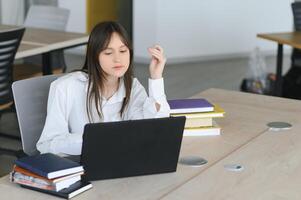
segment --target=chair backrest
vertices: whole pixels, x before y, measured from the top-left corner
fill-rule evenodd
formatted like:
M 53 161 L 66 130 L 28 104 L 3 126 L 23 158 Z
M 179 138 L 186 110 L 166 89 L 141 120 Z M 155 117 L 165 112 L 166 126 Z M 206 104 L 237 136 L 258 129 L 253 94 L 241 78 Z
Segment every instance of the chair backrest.
M 14 29 L 6 31 L 0 31 L 0 105 L 6 104 L 13 101 L 13 99 L 11 89 L 12 79 L 13 81 L 12 64 L 13 64 L 15 55 L 18 49 L 19 45 L 24 33 L 25 28 L 17 28 L 19 29 Z
M 31 5 L 48 5 L 57 6 L 58 4 L 58 0 L 27 0 L 28 4 Z
M 47 111 L 47 103 L 49 90 L 51 82 L 57 79 L 60 75 L 50 75 L 48 76 L 44 76 L 21 80 L 13 83 L 12 87 L 15 104 L 21 137 L 23 150 L 26 154 L 30 155 L 34 155 L 38 153 L 36 148 L 36 144 L 39 139 L 43 129 L 46 117 Z
M 291 4 L 292 10 L 294 21 L 294 29 L 297 31 L 301 31 L 301 2 L 295 2 Z M 292 62 L 292 67 L 296 66 L 300 66 L 301 68 L 301 50 L 294 48 L 293 49 L 291 58 Z
M 294 21 L 294 27 L 296 31 L 301 31 L 301 2 L 295 2 L 291 4 L 292 8 L 293 15 Z
M 61 31 L 65 31 L 69 17 L 70 12 L 68 9 L 55 7 L 54 6 L 36 5 L 32 5 L 29 9 L 24 24 L 24 26 L 28 27 L 41 28 L 55 30 Z

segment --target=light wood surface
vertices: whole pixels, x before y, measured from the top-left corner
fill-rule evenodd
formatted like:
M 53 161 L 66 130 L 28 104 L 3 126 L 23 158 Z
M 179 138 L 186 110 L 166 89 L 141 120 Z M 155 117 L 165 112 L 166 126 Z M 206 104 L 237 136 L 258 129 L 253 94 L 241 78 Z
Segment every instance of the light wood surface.
M 10 108 L 13 104 L 13 102 L 11 102 L 4 104 L 0 105 L 0 111 Z
M 87 43 L 89 37 L 87 34 L 67 32 L 63 32 L 43 29 L 30 28 L 26 28 L 23 38 L 17 53 L 15 57 L 17 59 L 35 55 L 48 52 L 59 49 L 62 49 L 78 45 Z
M 25 42 L 21 42 L 21 43 L 15 56 L 15 59 L 18 59 L 27 57 L 44 53 L 48 52 L 48 48 L 44 46 L 40 45 L 24 43 Z
M 283 33 L 272 33 L 262 34 L 258 34 L 257 37 L 269 40 L 274 41 L 280 44 L 284 44 L 289 45 L 296 48 L 301 49 L 301 32 L 285 32 Z
M 49 52 L 54 50 L 66 48 L 87 43 L 89 36 L 86 34 L 80 33 L 66 32 L 50 30 L 46 29 L 30 28 L 26 27 L 25 32 L 18 50 L 14 59 L 18 59 L 26 57 L 40 54 Z M 18 28 L 17 26 L 4 25 L 0 24 L 0 31 L 5 31 Z
M 88 40 L 88 36 L 87 34 L 79 33 L 67 32 L 57 31 L 45 29 L 30 28 L 26 28 L 22 41 L 24 41 L 28 43 L 28 44 L 39 45 L 47 45 L 50 50 L 52 50 L 55 48 L 60 48 L 68 46 L 76 45 L 77 44 L 86 43 Z
M 301 148 L 301 135 L 294 130 L 277 132 L 268 131 L 258 138 L 221 161 L 183 186 L 168 195 L 164 199 L 197 199 L 201 197 L 205 199 L 229 199 L 233 200 L 240 199 L 263 199 L 267 200 L 282 199 L 300 199 L 301 193 L 299 188 L 301 176 L 301 162 L 300 158 Z M 242 164 L 245 169 L 241 172 L 231 172 L 224 169 L 223 166 L 230 163 L 231 164 L 235 163 Z M 300 129 L 301 125 L 295 125 L 295 129 Z
M 178 195 L 185 198 L 178 198 L 179 199 L 189 199 L 186 192 L 187 187 L 183 187 L 189 185 L 198 189 L 198 187 L 190 183 L 207 173 L 217 166 L 222 161 L 236 155 L 240 150 L 245 148 L 256 142 L 259 138 L 267 132 L 266 123 L 272 121 L 289 121 L 294 124 L 298 122 L 295 118 L 301 111 L 300 102 L 274 97 L 269 97 L 238 92 L 215 89 L 211 89 L 194 96 L 208 99 L 210 102 L 219 104 L 226 112 L 226 117 L 217 120 L 223 131 L 222 136 L 185 137 L 182 144 L 180 156 L 197 155 L 208 159 L 208 164 L 198 168 L 179 165 L 176 173 L 153 175 L 100 181 L 93 181 L 93 189 L 80 195 L 75 199 L 159 199 L 163 197 L 169 198 L 169 195 L 178 194 L 170 197 L 171 199 Z M 23 200 L 30 199 L 42 199 L 47 197 L 45 195 L 32 191 L 23 189 L 14 184 L 8 182 L 8 175 L 0 180 L 0 189 L 1 197 L 12 199 L 19 199 L 21 196 Z M 191 196 L 196 199 L 202 199 L 203 193 L 195 191 L 196 196 Z M 256 151 L 265 148 L 255 146 Z M 214 173 L 210 173 L 214 180 L 219 178 L 214 176 Z M 247 162 L 249 158 L 246 156 L 244 161 Z M 221 177 L 218 182 L 224 181 Z M 217 190 L 212 190 L 216 193 L 220 192 Z M 223 171 L 223 169 L 218 168 L 217 170 Z M 11 193 L 5 191 L 15 191 Z
M 299 188 L 301 181 L 301 136 L 300 132 L 301 128 L 301 101 L 267 97 L 261 98 L 263 109 L 269 109 L 273 116 L 262 115 L 269 121 L 283 121 L 291 123 L 293 126 L 290 130 L 274 131 L 267 130 L 262 134 L 242 147 L 237 149 L 231 154 L 218 162 L 207 170 L 192 179 L 188 182 L 172 192 L 163 199 L 186 199 L 235 200 L 248 199 L 252 200 L 261 199 L 267 200 L 282 199 L 296 200 L 301 198 L 301 191 Z M 224 166 L 228 164 L 241 164 L 245 169 L 240 172 L 225 171 Z M 260 118 L 260 114 L 249 113 L 252 115 L 256 115 Z
M 183 199 L 190 199 L 231 200 L 255 200 L 259 199 L 270 200 L 280 199 L 297 200 L 301 198 L 301 192 L 300 188 L 301 178 L 301 161 L 300 157 L 301 151 L 301 137 L 300 130 L 300 123 L 295 125 L 292 130 L 282 131 L 276 132 L 268 131 L 245 146 L 219 162 L 201 174 L 168 195 L 164 199 L 170 199 L 174 200 Z M 240 172 L 234 172 L 225 170 L 224 165 L 235 163 L 241 164 L 245 169 Z

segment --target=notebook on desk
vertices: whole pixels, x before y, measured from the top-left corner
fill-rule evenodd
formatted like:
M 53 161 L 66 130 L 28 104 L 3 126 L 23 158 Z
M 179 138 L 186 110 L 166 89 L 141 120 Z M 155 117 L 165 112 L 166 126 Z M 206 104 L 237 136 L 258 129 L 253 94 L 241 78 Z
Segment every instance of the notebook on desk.
M 166 118 L 148 119 L 114 122 L 87 124 L 84 129 L 83 142 L 81 158 L 81 163 L 85 170 L 85 174 L 84 179 L 89 181 L 96 180 L 144 175 L 161 173 L 174 172 L 176 171 L 183 133 L 185 121 L 185 117 L 173 117 L 171 118 Z

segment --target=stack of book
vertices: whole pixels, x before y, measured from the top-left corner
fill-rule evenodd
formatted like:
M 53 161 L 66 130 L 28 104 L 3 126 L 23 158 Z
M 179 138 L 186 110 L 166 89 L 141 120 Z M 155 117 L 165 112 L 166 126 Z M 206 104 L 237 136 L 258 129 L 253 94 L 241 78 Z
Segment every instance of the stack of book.
M 212 104 L 205 99 L 177 99 L 175 100 L 168 100 L 171 110 L 171 116 L 174 117 L 181 116 L 185 116 L 186 120 L 184 132 L 184 136 L 195 136 L 216 135 L 221 135 L 221 128 L 217 124 L 214 118 L 224 117 L 225 112 L 222 108 L 215 104 L 215 105 Z
M 10 174 L 10 178 L 11 182 L 16 183 L 22 186 L 22 187 L 42 192 L 69 199 L 93 187 L 92 186 L 91 183 L 82 181 L 80 176 L 84 174 L 84 168 L 78 163 L 51 153 L 50 153 L 31 156 L 21 158 L 15 161 L 15 166 L 14 164 L 13 170 Z

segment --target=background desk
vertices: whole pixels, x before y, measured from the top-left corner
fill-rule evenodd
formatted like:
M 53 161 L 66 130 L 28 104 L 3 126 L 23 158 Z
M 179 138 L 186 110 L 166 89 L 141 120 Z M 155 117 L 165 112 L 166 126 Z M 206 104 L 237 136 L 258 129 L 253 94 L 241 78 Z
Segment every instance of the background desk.
M 42 58 L 43 74 L 52 74 L 51 65 L 50 54 L 52 51 L 61 50 L 87 44 L 89 36 L 87 34 L 67 32 L 57 31 L 45 29 L 31 28 L 26 27 L 25 32 L 18 50 L 14 59 L 18 59 L 27 57 L 41 54 Z M 18 28 L 18 26 L 0 25 L 0 31 L 5 31 Z
M 179 165 L 176 173 L 153 175 L 100 181 L 93 181 L 94 188 L 82 194 L 74 199 L 154 199 L 167 198 L 174 193 L 184 197 L 188 194 L 182 188 L 188 185 L 194 185 L 192 182 L 201 176 L 216 168 L 220 172 L 211 174 L 213 180 L 220 178 L 219 182 L 225 181 L 218 174 L 223 172 L 223 168 L 215 167 L 222 161 L 232 156 L 236 156 L 237 152 L 245 148 L 262 136 L 267 130 L 266 123 L 272 121 L 293 120 L 297 115 L 301 113 L 301 103 L 297 101 L 237 92 L 214 89 L 210 89 L 195 96 L 206 98 L 213 103 L 217 103 L 225 109 L 226 113 L 226 117 L 217 121 L 223 128 L 223 133 L 221 136 L 195 137 L 185 137 L 183 141 L 180 156 L 193 155 L 198 155 L 207 159 L 209 163 L 199 168 L 195 168 Z M 46 198 L 45 194 L 23 189 L 16 185 L 8 182 L 8 176 L 4 176 L 0 181 L 0 192 L 2 198 L 11 200 L 18 199 L 26 200 Z M 205 193 L 200 192 L 200 188 L 206 188 L 211 179 L 207 179 L 202 185 L 195 185 L 193 190 L 194 194 L 193 199 L 198 199 L 203 198 Z M 51 199 L 56 199 L 55 197 L 47 196 Z M 212 192 L 219 193 L 218 189 Z M 294 124 L 298 121 L 290 121 Z M 258 145 L 252 148 L 258 149 Z M 248 160 L 247 155 L 244 159 Z
M 301 33 L 299 32 L 286 32 L 284 33 L 278 33 L 262 34 L 258 34 L 257 37 L 276 42 L 278 43 L 276 71 L 276 85 L 274 93 L 275 96 L 281 96 L 282 94 L 282 75 L 283 55 L 283 45 L 286 44 L 298 49 L 301 49 Z

